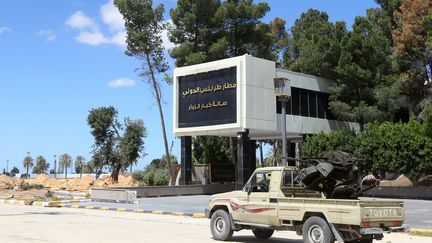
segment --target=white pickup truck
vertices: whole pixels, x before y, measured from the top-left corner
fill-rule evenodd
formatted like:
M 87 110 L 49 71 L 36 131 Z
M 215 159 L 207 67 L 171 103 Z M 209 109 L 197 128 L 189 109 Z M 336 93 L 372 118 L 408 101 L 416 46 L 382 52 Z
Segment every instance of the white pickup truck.
M 210 224 L 213 239 L 225 241 L 230 239 L 234 231 L 245 229 L 251 229 L 256 237 L 260 239 L 269 239 L 275 230 L 285 230 L 296 231 L 298 235 L 302 235 L 304 242 L 324 243 L 335 242 L 371 242 L 375 239 L 383 239 L 383 233 L 408 230 L 408 226 L 404 225 L 404 206 L 402 201 L 378 199 L 326 199 L 318 192 L 305 189 L 302 185 L 294 180 L 298 172 L 297 167 L 267 167 L 257 169 L 245 185 L 242 191 L 236 191 L 213 195 L 209 202 L 209 207 L 206 211 L 206 216 L 211 219 Z

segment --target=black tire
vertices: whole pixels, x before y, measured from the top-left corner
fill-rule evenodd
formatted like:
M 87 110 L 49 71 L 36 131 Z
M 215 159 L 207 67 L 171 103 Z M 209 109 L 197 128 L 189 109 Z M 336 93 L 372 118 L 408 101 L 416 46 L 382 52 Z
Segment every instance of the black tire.
M 306 243 L 334 243 L 335 239 L 331 229 L 329 225 L 323 218 L 315 216 L 311 216 L 313 217 L 308 218 L 303 225 L 302 232 L 303 241 Z
M 211 231 L 212 234 L 214 239 L 220 241 L 225 241 L 229 240 L 232 236 L 233 235 L 233 231 L 232 227 L 229 213 L 224 210 L 220 209 L 213 213 L 211 217 L 210 225 Z
M 258 228 L 254 228 L 256 229 L 252 229 L 253 234 L 259 239 L 268 239 L 273 235 L 274 231 L 273 229 L 268 229 Z
M 359 243 L 372 243 L 373 241 L 373 239 L 371 238 L 363 238 L 365 239 L 361 239 L 360 238 Z

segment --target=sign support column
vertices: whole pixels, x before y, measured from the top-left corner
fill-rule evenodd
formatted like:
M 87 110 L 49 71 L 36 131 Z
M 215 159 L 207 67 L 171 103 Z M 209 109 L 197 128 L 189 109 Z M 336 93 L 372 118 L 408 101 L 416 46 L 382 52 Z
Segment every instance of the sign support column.
M 180 184 L 185 185 L 187 185 L 191 183 L 192 179 L 192 137 L 190 136 L 183 136 L 185 137 L 181 137 L 181 180 Z
M 241 190 L 255 169 L 255 160 L 252 164 L 251 147 L 251 142 L 249 138 L 249 129 L 244 132 L 239 132 L 237 136 L 237 168 L 236 189 Z

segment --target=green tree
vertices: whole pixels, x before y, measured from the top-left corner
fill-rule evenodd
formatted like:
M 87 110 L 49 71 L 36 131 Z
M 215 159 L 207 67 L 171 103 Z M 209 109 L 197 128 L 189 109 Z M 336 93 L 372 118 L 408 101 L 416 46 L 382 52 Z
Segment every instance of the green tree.
M 195 163 L 200 164 L 208 164 L 210 163 L 215 164 L 226 163 L 230 163 L 230 153 L 229 138 L 221 137 L 210 136 L 206 137 L 198 136 L 200 137 L 194 137 L 192 142 L 193 146 L 193 150 L 192 155 Z
M 284 67 L 288 68 L 292 70 L 335 80 L 337 76 L 335 68 L 338 64 L 340 53 L 340 44 L 342 39 L 346 34 L 345 22 L 337 22 L 334 24 L 329 22 L 327 13 L 312 9 L 302 14 L 300 18 L 296 20 L 291 30 L 292 36 L 287 43 L 286 51 L 284 53 Z
M 215 20 L 218 25 L 218 30 L 221 36 L 216 42 L 211 50 L 214 55 L 219 59 L 221 58 L 239 56 L 247 53 L 257 57 L 275 60 L 276 58 L 272 52 L 271 54 L 272 39 L 265 35 L 272 32 L 269 27 L 260 21 L 270 9 L 269 5 L 264 2 L 254 4 L 252 0 L 228 0 L 221 3 L 215 14 Z
M 23 161 L 23 167 L 26 168 L 27 172 L 26 175 L 29 175 L 29 170 L 31 166 L 32 168 L 34 164 L 33 163 L 33 158 L 29 155 L 25 157 Z
M 45 158 L 42 156 L 38 156 L 36 159 L 36 164 L 33 168 L 32 173 L 34 174 L 38 174 L 47 173 L 47 171 L 49 167 L 49 163 L 47 163 Z
M 176 45 L 170 52 L 171 57 L 176 59 L 176 66 L 178 67 L 196 64 L 216 59 L 217 57 L 213 56 L 211 52 L 216 41 L 220 35 L 216 30 L 217 26 L 216 20 L 214 18 L 216 12 L 220 5 L 220 0 L 178 0 L 176 8 L 170 10 L 170 14 L 173 24 L 168 27 L 170 41 L 176 44 Z
M 17 174 L 19 174 L 19 169 L 18 168 L 14 166 L 10 172 L 11 176 L 13 177 Z
M 123 16 L 127 33 L 126 44 L 127 42 L 127 55 L 136 57 L 143 62 L 141 66 L 139 75 L 143 78 L 146 83 L 150 85 L 153 94 L 156 100 L 159 112 L 160 120 L 162 128 L 165 153 L 168 159 L 170 158 L 163 111 L 162 106 L 161 82 L 157 80 L 157 74 L 164 74 L 169 67 L 164 56 L 164 49 L 162 41 L 162 32 L 167 28 L 163 18 L 164 8 L 162 3 L 153 9 L 153 0 L 115 0 L 114 3 L 117 7 Z
M 65 178 L 67 178 L 67 169 L 72 166 L 72 157 L 68 154 L 62 154 L 59 159 L 59 166 L 60 164 L 63 169 L 64 167 Z
M 375 96 L 375 89 L 384 82 L 384 77 L 390 73 L 390 64 L 388 58 L 390 51 L 389 41 L 381 30 L 375 27 L 367 17 L 356 17 L 352 32 L 347 33 L 342 40 L 341 45 L 341 52 L 337 68 L 336 69 L 338 76 L 336 86 L 332 91 L 330 106 L 334 114 L 340 119 L 353 120 L 359 122 L 362 129 L 365 123 L 383 118 L 383 114 L 377 106 L 377 99 Z
M 142 120 L 135 120 L 125 119 L 125 123 L 123 126 L 118 122 L 117 117 L 118 111 L 113 107 L 101 107 L 90 111 L 87 121 L 91 129 L 91 134 L 95 137 L 95 142 L 93 146 L 93 165 L 96 169 L 96 174 L 104 166 L 109 166 L 111 169 L 111 177 L 114 181 L 118 181 L 118 176 L 121 170 L 126 169 L 133 164 L 136 164 L 138 159 L 142 156 L 145 156 L 144 149 L 144 143 L 143 139 L 147 136 L 147 132 Z
M 76 173 L 80 173 L 80 178 L 82 178 L 82 176 L 83 170 L 86 165 L 85 157 L 83 156 L 77 156 L 75 160 L 75 169 Z
M 375 0 L 381 7 L 381 8 L 385 13 L 391 21 L 393 28 L 396 26 L 396 21 L 394 17 L 394 13 L 399 9 L 403 1 L 404 0 Z

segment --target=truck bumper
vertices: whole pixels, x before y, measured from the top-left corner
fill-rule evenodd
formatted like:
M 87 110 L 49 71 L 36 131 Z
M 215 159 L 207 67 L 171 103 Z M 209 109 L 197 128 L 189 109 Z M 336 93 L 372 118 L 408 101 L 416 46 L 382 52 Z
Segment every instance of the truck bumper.
M 210 219 L 210 209 L 209 208 L 205 208 L 205 217 Z
M 370 235 L 387 233 L 396 232 L 408 232 L 410 228 L 408 227 L 410 226 L 405 224 L 399 227 L 395 227 L 381 228 L 362 228 L 360 229 L 360 233 L 364 235 Z

